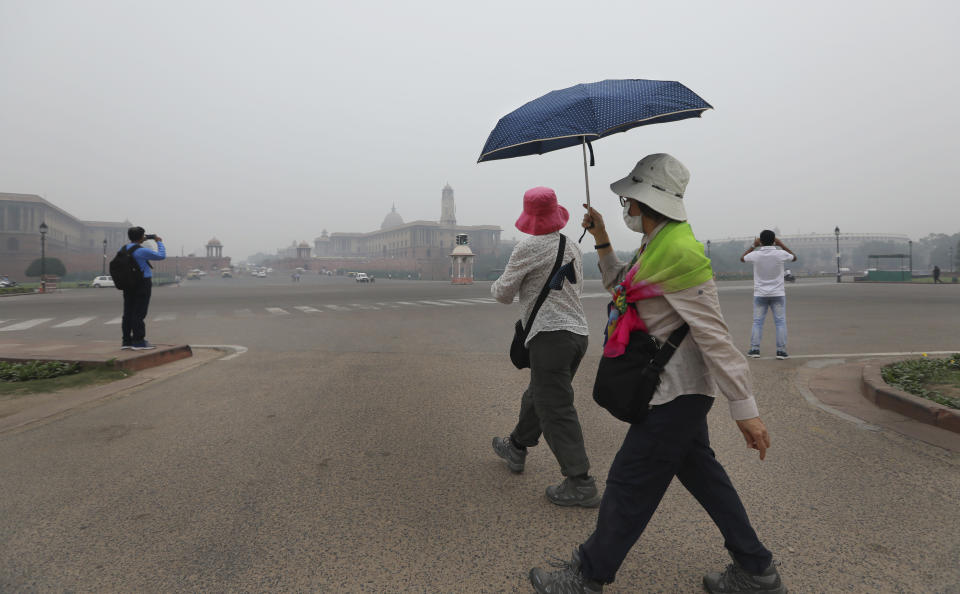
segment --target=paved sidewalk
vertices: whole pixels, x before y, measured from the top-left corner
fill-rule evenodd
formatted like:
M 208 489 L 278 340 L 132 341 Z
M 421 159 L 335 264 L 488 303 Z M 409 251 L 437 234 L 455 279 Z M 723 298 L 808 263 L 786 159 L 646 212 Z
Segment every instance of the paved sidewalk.
M 102 365 L 112 361 L 118 368 L 136 371 L 192 356 L 190 345 L 156 344 L 157 349 L 147 350 L 121 350 L 116 342 L 100 341 L 68 342 L 38 342 L 22 343 L 3 340 L 0 344 L 0 361 L 27 361 L 31 360 L 76 362 L 93 365 Z

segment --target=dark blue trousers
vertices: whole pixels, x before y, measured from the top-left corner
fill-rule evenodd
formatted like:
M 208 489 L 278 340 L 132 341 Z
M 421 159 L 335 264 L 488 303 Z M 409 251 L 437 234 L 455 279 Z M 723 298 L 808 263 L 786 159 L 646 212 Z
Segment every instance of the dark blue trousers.
M 123 291 L 122 344 L 128 345 L 145 340 L 145 322 L 152 291 L 152 278 L 145 278 L 139 286 Z
M 759 575 L 770 565 L 773 556 L 759 541 L 737 493 L 709 445 L 706 416 L 715 399 L 702 395 L 683 395 L 666 404 L 653 408 L 642 423 L 632 425 L 610 469 L 599 512 L 596 531 L 580 547 L 584 576 L 605 583 L 612 582 L 626 555 L 639 538 L 659 504 L 671 480 L 676 476 L 707 512 L 722 533 L 726 547 L 745 570 Z

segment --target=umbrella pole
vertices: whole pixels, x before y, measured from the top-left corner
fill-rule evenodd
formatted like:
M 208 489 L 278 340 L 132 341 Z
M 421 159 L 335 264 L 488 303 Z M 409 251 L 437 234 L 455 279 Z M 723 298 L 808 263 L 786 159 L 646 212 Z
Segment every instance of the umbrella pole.
M 589 180 L 587 160 L 587 144 L 585 136 L 582 136 L 583 161 L 585 181 L 586 199 L 588 208 L 591 207 L 589 184 Z M 577 243 L 581 243 L 587 231 L 585 227 Z
M 585 183 L 586 195 L 586 199 L 588 207 L 591 207 L 589 184 L 588 168 L 587 159 L 587 145 L 585 136 L 582 136 L 583 163 L 584 169 Z

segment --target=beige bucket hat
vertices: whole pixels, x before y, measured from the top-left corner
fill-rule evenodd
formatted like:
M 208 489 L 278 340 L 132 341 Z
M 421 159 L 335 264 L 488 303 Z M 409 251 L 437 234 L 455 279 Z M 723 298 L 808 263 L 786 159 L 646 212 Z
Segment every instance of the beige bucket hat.
M 633 199 L 674 220 L 685 221 L 687 217 L 683 201 L 683 196 L 690 177 L 688 169 L 678 160 L 669 154 L 661 153 L 648 155 L 638 162 L 629 175 L 611 184 L 610 188 L 616 195 Z

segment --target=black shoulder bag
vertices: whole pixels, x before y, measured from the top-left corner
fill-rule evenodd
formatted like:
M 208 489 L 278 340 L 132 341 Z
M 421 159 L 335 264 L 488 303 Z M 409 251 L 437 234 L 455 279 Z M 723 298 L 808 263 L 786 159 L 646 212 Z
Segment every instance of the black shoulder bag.
M 550 284 L 554 276 L 560 267 L 565 250 L 566 237 L 561 233 L 556 261 L 544 285 L 532 310 L 525 330 L 521 319 L 516 321 L 513 339 L 510 348 L 510 357 L 511 361 L 517 369 L 530 368 L 530 353 L 525 344 L 534 320 L 538 312 L 551 289 Z
M 648 333 L 639 330 L 632 332 L 624 353 L 617 357 L 601 357 L 593 390 L 594 401 L 618 419 L 630 423 L 637 423 L 643 420 L 649 409 L 649 404 L 661 380 L 660 376 L 666 365 L 688 332 L 690 326 L 686 323 L 673 331 L 664 344 Z

